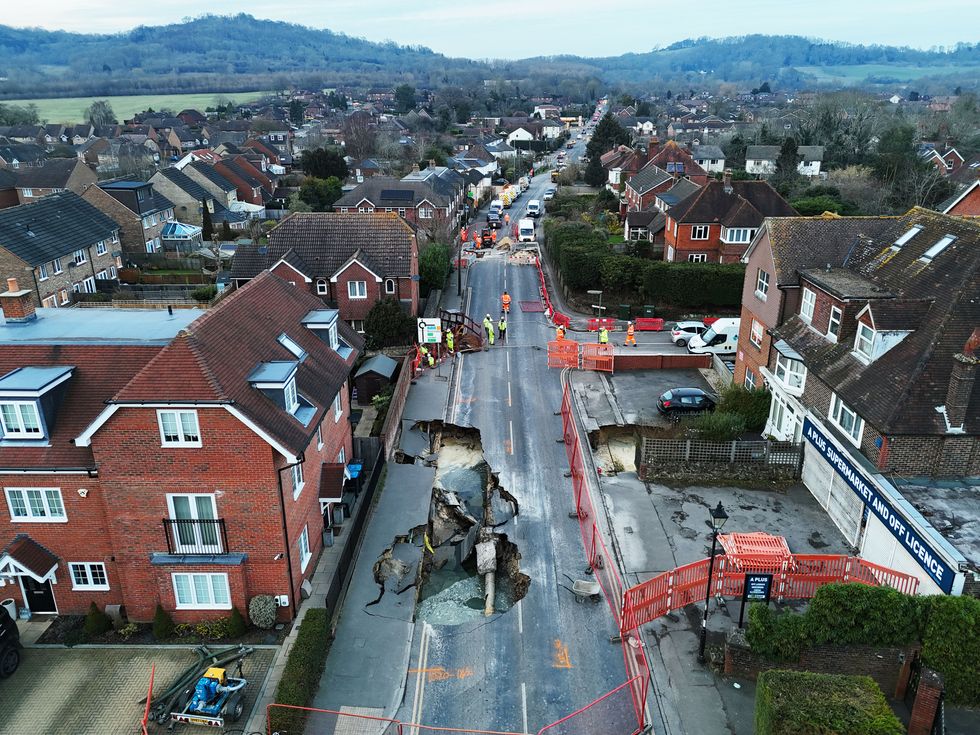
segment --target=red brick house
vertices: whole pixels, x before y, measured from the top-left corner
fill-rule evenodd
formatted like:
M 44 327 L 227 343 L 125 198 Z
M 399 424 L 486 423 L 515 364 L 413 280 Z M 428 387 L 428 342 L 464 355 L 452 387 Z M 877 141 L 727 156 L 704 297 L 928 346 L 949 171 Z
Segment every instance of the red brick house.
M 935 148 L 931 148 L 922 153 L 922 158 L 927 161 L 933 164 L 945 177 L 956 173 L 963 164 L 965 159 L 955 148 L 950 147 L 941 151 Z
M 940 205 L 942 213 L 962 217 L 980 217 L 980 180 L 974 180 L 968 187 L 961 192 Z
M 255 594 L 280 595 L 280 620 L 293 617 L 302 583 L 313 574 L 331 504 L 340 500 L 351 443 L 347 379 L 363 342 L 317 298 L 270 273 L 264 273 L 205 313 L 197 312 L 40 310 L 35 313 L 29 292 L 10 287 L 0 298 L 7 323 L 0 328 L 0 407 L 0 472 L 5 502 L 0 505 L 0 575 L 18 604 L 36 612 L 83 613 L 91 602 L 124 605 L 131 620 L 150 620 L 158 603 L 180 622 L 227 615 L 233 605 L 243 612 Z
M 665 231 L 665 260 L 671 262 L 697 262 L 734 263 L 739 261 L 767 217 L 782 217 L 796 215 L 796 211 L 765 181 L 731 181 L 727 175 L 725 181 L 710 181 L 693 195 L 667 210 L 667 221 Z
M 374 304 L 386 298 L 396 299 L 409 315 L 419 314 L 418 239 L 412 226 L 394 212 L 375 213 L 295 213 L 288 216 L 269 232 L 268 246 L 245 245 L 239 248 L 232 265 L 231 279 L 239 286 L 266 269 L 319 297 L 328 305 L 339 310 L 340 318 L 359 332 L 363 332 L 363 321 Z

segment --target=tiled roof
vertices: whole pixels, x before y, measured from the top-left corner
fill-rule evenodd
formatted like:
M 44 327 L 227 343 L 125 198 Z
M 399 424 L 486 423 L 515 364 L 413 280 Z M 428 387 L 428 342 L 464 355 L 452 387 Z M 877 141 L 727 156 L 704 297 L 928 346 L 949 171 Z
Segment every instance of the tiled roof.
M 94 245 L 98 242 L 109 238 L 119 227 L 117 223 L 73 192 L 64 190 L 28 204 L 0 210 L 0 247 L 5 248 L 32 266 L 38 265 L 66 255 L 76 250 Z
M 233 257 L 230 278 L 235 279 L 250 279 L 271 265 L 268 253 L 268 247 L 253 242 L 238 244 Z
M 935 409 L 945 403 L 954 355 L 960 352 L 980 321 L 980 223 L 915 208 L 899 218 L 882 219 L 889 226 L 880 228 L 874 237 L 859 238 L 845 256 L 845 264 L 895 298 L 869 300 L 872 319 L 881 321 L 890 330 L 911 332 L 896 345 L 866 366 L 851 354 L 853 340 L 843 339 L 838 345 L 828 341 L 796 316 L 772 331 L 802 354 L 808 369 L 879 430 L 889 434 L 940 434 L 946 432 L 945 418 Z M 980 435 L 980 390 L 974 389 L 966 415 L 966 433 Z M 922 256 L 948 233 L 957 238 L 927 263 Z M 923 229 L 894 252 L 890 246 L 914 224 Z M 845 218 L 839 218 L 839 227 L 849 233 Z
M 237 187 L 215 170 L 213 166 L 201 161 L 195 161 L 189 165 L 200 173 L 223 191 L 228 192 L 236 191 Z
M 268 272 L 264 272 L 229 296 L 194 322 L 161 352 L 114 397 L 116 401 L 167 401 L 206 400 L 229 402 L 277 441 L 295 454 L 303 451 L 349 374 L 363 344 L 363 339 L 342 320 L 338 320 L 338 332 L 341 339 L 353 348 L 346 361 L 330 347 L 329 342 L 302 324 L 303 318 L 313 310 L 323 309 L 323 301 L 307 291 L 298 288 Z M 295 358 L 277 339 L 284 332 L 308 354 L 299 364 L 296 379 L 298 393 L 315 407 L 314 418 L 306 426 L 249 383 L 247 378 L 258 364 Z
M 780 151 L 780 146 L 772 145 L 750 145 L 746 147 L 745 156 L 747 160 L 769 160 L 774 161 L 778 158 Z
M 692 223 L 701 224 L 720 223 L 728 227 L 760 227 L 765 217 L 793 216 L 797 212 L 765 181 L 737 181 L 731 183 L 731 191 L 727 191 L 724 183 L 716 180 L 709 182 L 696 194 L 670 209 L 668 214 L 679 223 Z
M 648 164 L 627 180 L 627 187 L 635 191 L 641 195 L 672 179 L 672 176 L 653 164 Z
M 76 158 L 65 158 L 47 159 L 43 165 L 26 167 L 18 171 L 18 188 L 65 188 L 69 178 L 77 166 L 84 166 L 84 164 Z
M 365 198 L 376 208 L 412 208 L 425 198 L 436 206 L 444 207 L 449 205 L 449 200 L 445 195 L 435 191 L 428 182 L 418 181 L 404 181 L 393 177 L 376 176 L 368 178 L 334 203 L 334 207 L 355 207 Z
M 713 145 L 700 145 L 694 147 L 691 151 L 692 157 L 696 160 L 721 160 L 725 159 L 725 154 L 719 146 Z
M 44 160 L 48 157 L 44 149 L 35 144 L 25 144 L 9 143 L 11 144 L 0 145 L 0 157 L 9 163 L 16 160 L 22 163 L 31 163 Z
M 213 196 L 209 193 L 199 184 L 182 171 L 172 167 L 160 170 L 160 175 L 166 178 L 189 196 L 199 201 L 213 199 Z
M 707 176 L 707 172 L 698 164 L 694 160 L 689 151 L 681 147 L 676 141 L 670 140 L 657 153 L 651 160 L 652 163 L 664 169 L 668 169 L 667 163 L 684 163 L 684 174 L 688 176 Z
M 57 416 L 48 446 L 16 446 L 12 444 L 0 447 L 0 468 L 30 468 L 37 467 L 86 468 L 94 466 L 91 448 L 75 446 L 73 442 L 104 408 L 104 404 L 161 350 L 161 346 L 70 344 L 5 344 L 0 351 L 0 375 L 4 375 L 15 369 L 30 366 L 74 365 L 73 375 L 67 382 L 63 401 L 57 409 Z
M 35 541 L 25 534 L 17 534 L 13 540 L 0 552 L 0 556 L 8 556 L 12 558 L 39 578 L 45 577 L 58 563 L 58 557 L 44 546 Z

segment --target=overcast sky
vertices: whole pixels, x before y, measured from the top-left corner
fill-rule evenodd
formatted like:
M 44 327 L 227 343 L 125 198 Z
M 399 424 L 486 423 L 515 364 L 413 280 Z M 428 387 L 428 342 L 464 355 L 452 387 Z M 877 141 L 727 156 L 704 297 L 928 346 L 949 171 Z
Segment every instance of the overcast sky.
M 720 37 L 753 33 L 794 34 L 848 42 L 926 47 L 976 41 L 980 24 L 980 0 L 938 0 L 924 4 L 918 0 L 704 0 L 694 3 L 674 3 L 657 6 L 646 0 L 427 0 L 413 3 L 402 0 L 289 0 L 269 3 L 253 0 L 210 0 L 206 11 L 220 15 L 239 12 L 337 31 L 371 40 L 423 45 L 448 55 L 475 58 L 516 58 L 567 53 L 588 56 L 616 55 L 630 51 L 642 52 L 686 38 L 705 36 Z M 43 13 L 25 13 L 23 3 L 6 0 L 0 3 L 0 24 L 103 33 L 127 30 L 135 26 L 172 23 L 202 13 L 202 2 L 175 0 L 164 3 L 145 3 L 111 0 L 47 0 Z

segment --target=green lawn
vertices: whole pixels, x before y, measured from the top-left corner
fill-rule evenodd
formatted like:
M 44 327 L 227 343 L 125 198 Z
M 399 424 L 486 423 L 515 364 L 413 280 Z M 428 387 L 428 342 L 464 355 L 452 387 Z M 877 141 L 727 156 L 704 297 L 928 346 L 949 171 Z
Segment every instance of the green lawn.
M 963 74 L 971 71 L 975 73 L 980 72 L 980 67 L 968 67 L 956 65 L 928 65 L 920 66 L 908 64 L 864 64 L 862 65 L 800 66 L 795 68 L 801 73 L 812 76 L 818 82 L 833 82 L 845 84 L 856 84 L 870 76 L 881 77 L 903 81 L 913 81 L 925 76 L 938 75 Z
M 229 100 L 240 104 L 252 101 L 271 93 L 267 91 L 250 92 L 153 95 L 56 98 L 0 100 L 0 103 L 23 106 L 32 103 L 38 106 L 40 120 L 52 123 L 72 123 L 81 122 L 83 112 L 94 100 L 105 99 L 109 101 L 118 120 L 122 121 L 148 108 L 158 110 L 164 108 L 172 109 L 175 113 L 185 108 L 195 108 L 203 113 L 206 107 L 212 106 L 220 99 Z

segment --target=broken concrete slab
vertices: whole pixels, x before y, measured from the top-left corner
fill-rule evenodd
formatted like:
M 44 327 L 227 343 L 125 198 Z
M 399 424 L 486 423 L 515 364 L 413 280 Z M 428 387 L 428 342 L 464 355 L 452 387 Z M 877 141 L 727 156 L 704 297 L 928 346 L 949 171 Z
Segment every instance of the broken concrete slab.
M 477 571 L 480 575 L 495 571 L 497 567 L 496 558 L 496 545 L 493 540 L 480 542 L 476 544 Z

